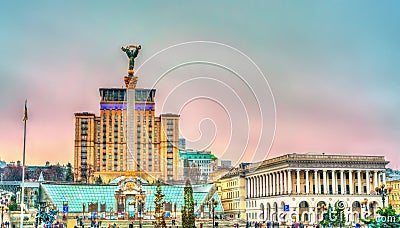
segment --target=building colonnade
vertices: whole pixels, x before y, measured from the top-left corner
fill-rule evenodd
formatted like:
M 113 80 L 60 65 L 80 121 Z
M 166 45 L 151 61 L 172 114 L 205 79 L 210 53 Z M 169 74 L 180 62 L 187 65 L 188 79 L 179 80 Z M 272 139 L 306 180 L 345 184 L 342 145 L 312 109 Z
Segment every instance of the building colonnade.
M 386 182 L 384 170 L 334 170 L 308 169 L 304 170 L 296 169 L 285 169 L 283 170 L 273 171 L 246 177 L 246 198 L 253 198 L 280 195 L 293 194 L 369 194 L 374 191 L 374 187 Z

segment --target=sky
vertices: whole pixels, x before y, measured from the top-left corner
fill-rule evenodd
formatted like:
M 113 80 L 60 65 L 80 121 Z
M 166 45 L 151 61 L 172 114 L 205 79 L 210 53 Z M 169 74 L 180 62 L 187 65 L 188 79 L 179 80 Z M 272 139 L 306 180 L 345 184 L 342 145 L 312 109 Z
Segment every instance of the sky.
M 3 2 L 0 12 L 0 80 L 0 159 L 7 161 L 22 160 L 24 100 L 28 99 L 27 145 L 26 150 L 27 164 L 62 163 L 73 162 L 74 140 L 74 113 L 86 111 L 99 114 L 99 87 L 122 87 L 129 61 L 120 47 L 132 44 L 142 44 L 142 49 L 135 62 L 136 74 L 139 78 L 138 87 L 156 89 L 156 114 L 172 112 L 181 114 L 180 135 L 188 140 L 187 145 L 192 148 L 210 150 L 222 159 L 230 159 L 236 164 L 243 161 L 253 162 L 289 153 L 305 153 L 309 152 L 351 155 L 382 155 L 390 162 L 389 167 L 399 168 L 400 128 L 400 95 L 399 62 L 400 58 L 399 1 L 393 1 L 139 1 L 13 1 Z

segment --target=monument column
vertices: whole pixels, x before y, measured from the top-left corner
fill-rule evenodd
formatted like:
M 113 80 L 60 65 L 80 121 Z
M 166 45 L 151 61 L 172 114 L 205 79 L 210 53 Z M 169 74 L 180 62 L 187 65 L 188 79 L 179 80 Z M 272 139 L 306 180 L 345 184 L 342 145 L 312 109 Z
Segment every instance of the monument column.
M 137 170 L 137 167 L 135 167 L 136 137 L 136 125 L 135 104 L 136 100 L 135 95 L 135 90 L 138 79 L 138 77 L 134 76 L 134 60 L 137 56 L 142 46 L 131 45 L 126 47 L 121 47 L 122 51 L 126 53 L 129 59 L 128 76 L 124 76 L 124 80 L 126 88 L 126 100 L 127 104 L 126 117 L 127 115 L 126 124 L 126 170 L 133 171 Z M 140 168 L 140 164 L 136 164 L 139 166 Z

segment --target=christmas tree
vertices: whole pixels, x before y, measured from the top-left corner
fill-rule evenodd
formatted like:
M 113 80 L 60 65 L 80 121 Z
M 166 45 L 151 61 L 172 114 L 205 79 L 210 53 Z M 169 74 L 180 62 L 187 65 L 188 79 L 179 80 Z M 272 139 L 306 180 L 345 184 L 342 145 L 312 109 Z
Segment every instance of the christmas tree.
M 165 204 L 164 197 L 165 196 L 162 192 L 161 188 L 161 184 L 158 184 L 156 190 L 154 204 L 155 202 L 155 213 L 154 218 L 155 216 L 155 221 L 153 221 L 153 224 L 155 228 L 166 228 L 165 216 L 164 207 L 164 202 Z
M 187 179 L 186 182 L 184 189 L 184 206 L 182 210 L 182 223 L 183 227 L 188 228 L 194 228 L 196 227 L 195 224 L 194 207 L 193 190 L 189 179 Z

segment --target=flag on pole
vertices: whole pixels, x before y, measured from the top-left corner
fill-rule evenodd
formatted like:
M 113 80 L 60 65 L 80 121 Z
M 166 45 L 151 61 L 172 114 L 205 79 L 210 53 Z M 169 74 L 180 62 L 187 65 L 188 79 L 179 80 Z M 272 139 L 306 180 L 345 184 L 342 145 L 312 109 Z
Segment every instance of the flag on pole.
M 25 100 L 24 116 L 23 121 L 24 121 L 28 120 L 27 109 L 27 100 Z

